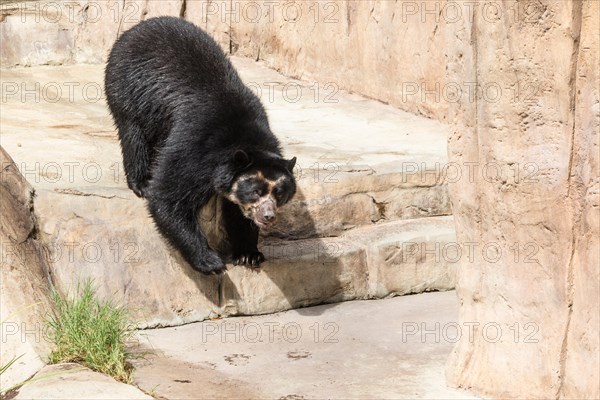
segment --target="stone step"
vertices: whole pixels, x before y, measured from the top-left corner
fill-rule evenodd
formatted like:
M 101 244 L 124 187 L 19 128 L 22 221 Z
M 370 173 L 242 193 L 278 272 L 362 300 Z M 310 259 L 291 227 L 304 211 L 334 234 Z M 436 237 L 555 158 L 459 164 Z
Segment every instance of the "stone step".
M 36 200 L 40 237 L 46 245 L 53 282 L 64 292 L 72 291 L 78 281 L 92 277 L 101 297 L 109 297 L 127 305 L 141 327 L 172 326 L 219 316 L 268 313 L 312 305 L 356 299 L 381 298 L 389 296 L 435 290 L 448 290 L 454 287 L 454 263 L 457 257 L 445 249 L 455 242 L 452 217 L 444 216 L 390 222 L 349 231 L 338 237 L 304 239 L 293 241 L 265 237 L 258 246 L 268 259 L 259 270 L 230 265 L 224 276 L 206 276 L 193 270 L 178 253 L 167 246 L 155 229 L 145 210 L 130 199 L 117 196 L 108 199 L 102 194 L 92 196 L 64 195 L 41 189 Z
M 296 241 L 267 241 L 262 248 L 269 261 L 259 272 L 243 267 L 232 267 L 224 277 L 221 292 L 222 315 L 251 315 L 269 313 L 312 305 L 358 299 L 384 298 L 390 296 L 437 290 L 449 290 L 454 288 L 455 267 L 457 259 L 455 237 L 452 217 L 432 217 L 427 219 L 399 221 L 354 230 L 336 238 L 307 239 Z

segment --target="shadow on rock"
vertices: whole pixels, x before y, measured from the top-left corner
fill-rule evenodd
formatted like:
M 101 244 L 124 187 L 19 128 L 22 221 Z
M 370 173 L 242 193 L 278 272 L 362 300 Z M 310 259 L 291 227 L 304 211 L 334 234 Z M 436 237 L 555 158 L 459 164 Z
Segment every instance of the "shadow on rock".
M 312 218 L 306 201 L 301 191 L 298 191 L 294 200 L 280 210 L 279 222 L 269 232 L 262 232 L 259 248 L 267 259 L 258 270 L 240 266 L 229 266 L 221 285 L 221 306 L 223 315 L 246 315 L 270 313 L 284 310 L 340 301 L 361 297 L 366 286 L 366 276 L 360 273 L 360 267 L 355 264 L 365 265 L 364 254 L 350 243 L 338 238 L 316 238 L 318 233 L 315 222 Z

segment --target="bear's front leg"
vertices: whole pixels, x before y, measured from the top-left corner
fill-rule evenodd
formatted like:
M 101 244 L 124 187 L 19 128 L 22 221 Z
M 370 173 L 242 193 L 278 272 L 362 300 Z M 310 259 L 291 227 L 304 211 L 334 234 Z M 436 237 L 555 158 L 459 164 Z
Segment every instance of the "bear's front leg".
M 173 142 L 165 145 L 152 172 L 153 177 L 150 181 L 146 193 L 149 210 L 159 231 L 193 268 L 205 274 L 218 274 L 223 272 L 226 268 L 222 259 L 215 251 L 211 250 L 198 222 L 198 215 L 199 211 L 213 195 L 210 178 L 198 172 L 208 168 L 199 161 L 193 159 L 195 155 L 193 146 L 177 146 L 177 135 L 174 136 Z
M 208 247 L 208 243 L 197 221 L 197 215 L 198 205 L 203 203 L 202 199 L 192 200 L 185 202 L 180 201 L 174 202 L 166 200 L 159 195 L 153 194 L 148 200 L 149 210 L 159 230 L 172 246 L 176 248 L 193 268 L 205 274 L 219 274 L 226 270 L 225 264 L 219 255 Z
M 211 193 L 206 190 L 207 184 L 203 185 L 193 180 L 194 174 L 186 174 L 184 169 L 177 164 L 177 159 L 164 157 L 164 161 L 172 168 L 157 168 L 160 172 L 150 183 L 147 194 L 148 208 L 160 233 L 167 239 L 170 244 L 178 250 L 186 261 L 195 269 L 205 274 L 219 274 L 226 270 L 225 264 L 216 252 L 211 250 L 198 222 L 198 210 L 210 199 Z
M 265 259 L 264 255 L 257 248 L 259 229 L 252 221 L 244 217 L 239 206 L 224 198 L 223 199 L 222 216 L 225 229 L 232 247 L 233 265 L 245 265 L 256 269 Z

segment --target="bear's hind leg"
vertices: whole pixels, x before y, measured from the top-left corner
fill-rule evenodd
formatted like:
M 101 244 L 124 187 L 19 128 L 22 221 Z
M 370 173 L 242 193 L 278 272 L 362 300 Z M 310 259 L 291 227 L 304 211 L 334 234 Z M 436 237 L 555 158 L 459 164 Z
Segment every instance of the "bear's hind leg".
M 252 267 L 258 267 L 265 259 L 264 255 L 257 248 L 259 229 L 252 221 L 244 217 L 238 205 L 235 204 L 224 198 L 223 199 L 222 215 L 224 226 L 228 236 L 232 249 L 233 261 L 234 265 L 244 265 Z
M 141 128 L 137 124 L 130 122 L 118 126 L 123 157 L 124 167 L 127 180 L 128 186 L 138 197 L 146 197 L 146 189 L 150 176 L 149 172 L 150 164 L 150 150 Z

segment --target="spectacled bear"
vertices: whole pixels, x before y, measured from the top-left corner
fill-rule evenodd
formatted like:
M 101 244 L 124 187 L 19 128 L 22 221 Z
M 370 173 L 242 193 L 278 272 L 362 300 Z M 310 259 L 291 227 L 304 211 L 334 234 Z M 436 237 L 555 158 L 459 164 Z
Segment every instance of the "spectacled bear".
M 118 131 L 128 186 L 137 196 L 146 198 L 149 211 L 159 231 L 193 268 L 207 274 L 224 272 L 225 265 L 220 255 L 210 248 L 197 220 L 199 211 L 215 194 L 222 198 L 222 221 L 231 245 L 233 263 L 256 267 L 265 259 L 257 247 L 259 229 L 275 222 L 277 209 L 288 202 L 295 195 L 296 185 L 292 171 L 297 158 L 283 159 L 279 141 L 270 130 L 266 113 L 258 97 L 243 83 L 226 55 L 211 37 L 193 24 L 175 17 L 158 17 L 141 22 L 121 35 L 111 50 L 105 70 L 105 89 L 108 105 Z

